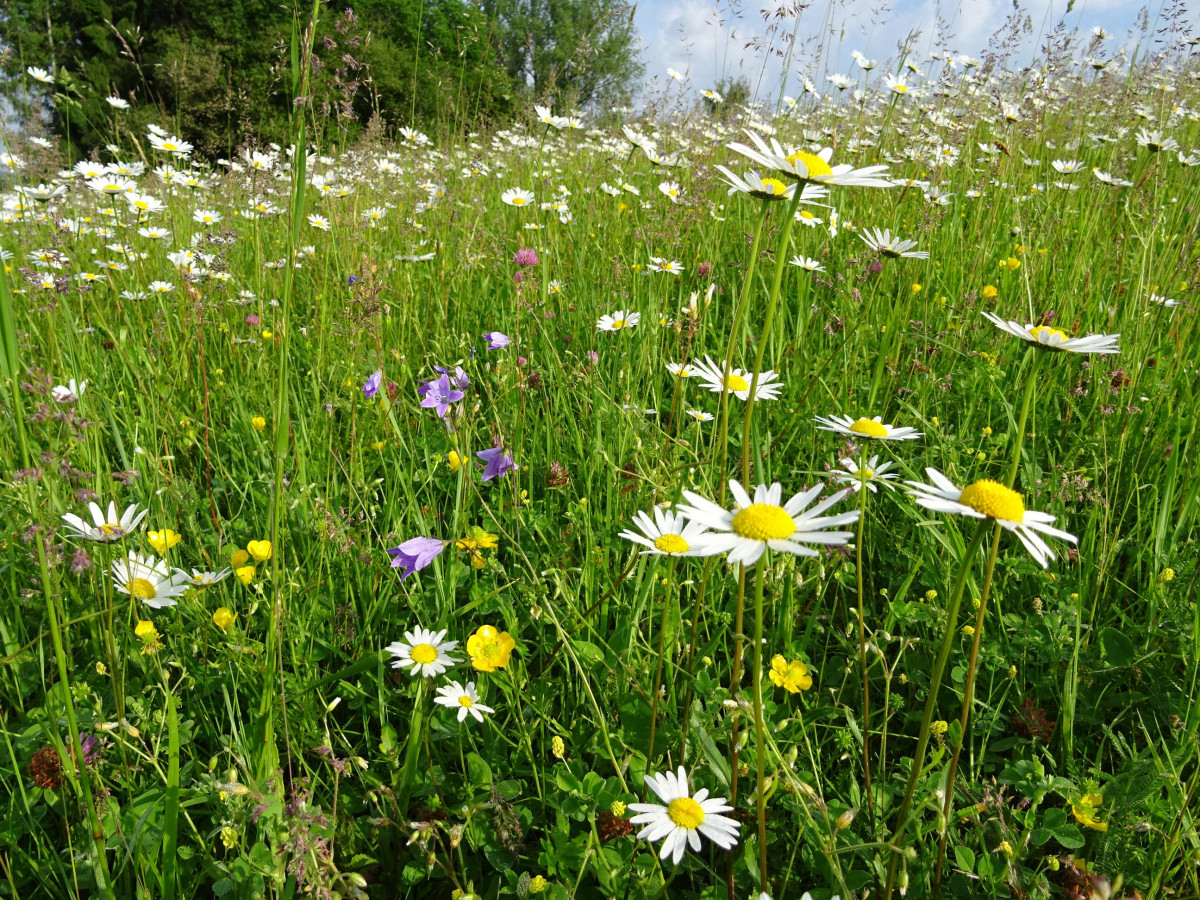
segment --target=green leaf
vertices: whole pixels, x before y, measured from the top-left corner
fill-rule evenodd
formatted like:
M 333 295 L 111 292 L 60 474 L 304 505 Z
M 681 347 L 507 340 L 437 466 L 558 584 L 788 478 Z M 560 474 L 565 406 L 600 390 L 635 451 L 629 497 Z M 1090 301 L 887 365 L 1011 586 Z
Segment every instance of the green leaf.
M 1110 666 L 1118 667 L 1130 665 L 1134 661 L 1136 652 L 1132 641 L 1114 628 L 1106 627 L 1100 631 L 1100 641 L 1106 660 Z
M 973 873 L 975 864 L 975 853 L 967 847 L 959 845 L 954 848 L 955 859 L 959 868 L 965 872 L 969 873 Z
M 467 767 L 470 780 L 473 785 L 482 787 L 491 785 L 493 781 L 491 768 L 485 760 L 473 751 L 467 754 Z

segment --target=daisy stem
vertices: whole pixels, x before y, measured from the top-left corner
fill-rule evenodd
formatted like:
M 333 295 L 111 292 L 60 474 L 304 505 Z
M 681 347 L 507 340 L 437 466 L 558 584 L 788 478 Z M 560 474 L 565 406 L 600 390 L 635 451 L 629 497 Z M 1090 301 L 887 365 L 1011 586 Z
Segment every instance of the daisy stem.
M 964 695 L 960 718 L 959 735 L 952 754 L 943 803 L 943 819 L 945 824 L 939 837 L 938 853 L 933 886 L 933 896 L 936 900 L 940 893 L 941 877 L 957 772 L 972 705 L 978 655 L 992 579 L 1002 530 L 999 523 L 994 523 L 990 547 L 975 620 L 964 688 Z M 1030 349 L 1031 358 L 1018 420 L 1013 454 L 1005 484 L 1012 488 L 1019 468 L 1024 437 L 1037 380 L 1036 376 L 1041 355 L 1036 349 Z
M 743 626 L 746 577 L 746 567 L 744 563 L 739 565 L 739 573 L 734 626 L 734 649 L 730 682 L 730 697 L 735 703 L 731 716 L 730 763 L 730 792 L 729 805 L 736 808 L 738 792 L 738 761 L 739 717 L 740 709 L 736 704 L 742 672 Z M 734 900 L 736 895 L 733 875 L 734 857 L 732 850 L 727 853 L 727 886 L 730 900 Z
M 402 816 L 408 817 L 408 803 L 416 770 L 421 742 L 421 734 L 425 718 L 426 679 L 422 678 L 418 681 L 410 721 L 410 730 L 405 751 L 405 758 L 400 784 L 396 792 L 396 806 Z
M 864 612 L 865 602 L 863 560 L 863 543 L 868 499 L 867 481 L 865 475 L 867 463 L 866 440 L 860 452 L 859 473 L 859 515 L 855 549 L 856 553 L 857 611 L 859 658 L 862 681 L 862 734 L 864 785 L 867 799 L 868 817 L 873 831 L 875 815 L 871 783 L 869 725 L 870 715 L 868 670 L 866 650 Z
M 944 672 L 957 632 L 956 623 L 967 578 L 988 526 L 988 519 L 980 519 L 966 548 L 948 603 L 942 641 L 932 668 L 925 707 L 905 793 L 896 818 L 895 830 L 891 840 L 892 856 L 884 896 L 888 900 L 892 897 L 899 861 L 902 854 L 901 843 L 905 833 L 915 791 L 922 774 L 929 741 L 930 729 L 936 711 L 939 689 Z
M 653 764 L 659 697 L 664 665 L 665 639 L 667 628 L 677 557 L 671 557 L 667 579 L 668 583 L 664 592 L 657 647 L 657 662 L 651 697 L 651 711 L 647 754 L 646 759 L 647 771 L 650 771 Z M 646 795 L 646 787 L 643 783 L 643 803 Z
M 727 487 L 726 483 L 728 472 L 728 417 L 730 392 L 726 386 L 732 366 L 733 357 L 748 303 L 748 299 L 754 276 L 759 250 L 762 230 L 768 210 L 768 201 L 763 200 L 761 206 L 761 211 L 751 247 L 749 263 L 729 334 L 722 370 L 722 389 L 720 394 L 718 434 L 720 450 L 720 460 L 718 481 L 719 501 L 723 501 Z
M 764 582 L 765 554 L 757 563 L 755 569 L 755 622 L 753 698 L 756 746 L 756 800 L 760 880 L 759 885 L 761 891 L 769 892 L 766 830 L 765 817 L 766 798 L 765 783 L 765 729 L 762 692 L 764 604 Z
M 992 537 L 974 627 L 974 631 L 964 687 L 964 697 L 960 717 L 959 735 L 952 755 L 943 804 L 943 817 L 945 824 L 940 834 L 932 897 L 936 899 L 940 893 L 941 876 L 955 783 L 961 752 L 966 739 L 966 730 L 972 705 L 978 655 L 989 594 L 1001 533 L 1001 526 L 997 523 L 993 525 Z
M 802 183 L 798 183 L 789 206 L 779 245 L 776 251 L 775 269 L 769 295 L 767 309 L 761 328 L 757 352 L 750 382 L 743 422 L 742 463 L 742 474 L 743 484 L 750 484 L 750 435 L 756 390 L 780 294 L 783 271 L 786 264 L 791 235 L 795 219 L 795 213 L 802 195 Z
M 1005 484 L 1011 488 L 1014 484 L 1019 469 L 1026 427 L 1032 404 L 1032 400 L 1037 381 L 1037 375 L 1042 353 L 1032 347 L 1028 352 L 1031 356 L 1029 370 L 1027 374 L 1021 409 L 1019 414 L 1013 454 Z

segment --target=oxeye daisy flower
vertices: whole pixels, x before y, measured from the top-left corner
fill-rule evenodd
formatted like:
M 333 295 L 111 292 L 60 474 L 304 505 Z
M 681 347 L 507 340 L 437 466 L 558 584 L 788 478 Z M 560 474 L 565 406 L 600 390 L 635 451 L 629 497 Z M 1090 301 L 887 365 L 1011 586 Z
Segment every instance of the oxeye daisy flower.
M 1136 134 L 1136 143 L 1150 152 L 1175 151 L 1179 149 L 1179 142 L 1157 130 L 1152 131 L 1143 128 Z
M 835 469 L 832 473 L 836 483 L 845 485 L 856 494 L 864 485 L 873 493 L 877 492 L 877 483 L 889 489 L 895 490 L 890 481 L 898 477 L 897 474 L 888 472 L 895 464 L 892 460 L 879 465 L 879 456 L 872 456 L 861 469 L 856 460 L 849 458 L 840 459 L 843 469 Z
M 1071 338 L 1063 331 L 1047 326 L 1029 324 L 1021 325 L 1016 321 L 1003 319 L 986 311 L 982 315 L 998 328 L 1035 346 L 1039 349 L 1087 354 L 1097 354 L 1110 355 L 1119 353 L 1118 340 L 1121 335 L 1090 335 L 1082 337 Z
M 840 185 L 874 187 L 893 187 L 892 181 L 886 177 L 887 166 L 877 165 L 856 169 L 846 164 L 831 166 L 830 161 L 833 152 L 831 148 L 824 148 L 815 153 L 785 148 L 773 137 L 769 145 L 755 132 L 744 129 L 756 146 L 752 147 L 741 143 L 730 143 L 727 148 L 743 155 L 762 168 L 772 170 L 799 181 L 815 182 L 822 185 Z
M 710 798 L 707 788 L 691 794 L 685 769 L 681 766 L 676 773 L 668 772 L 645 776 L 645 783 L 663 803 L 631 803 L 627 808 L 637 814 L 628 821 L 646 826 L 635 837 L 652 842 L 663 840 L 659 857 L 665 861 L 669 856 L 676 865 L 681 861 L 688 845 L 697 853 L 701 848 L 700 835 L 704 836 L 722 849 L 729 849 L 736 845 L 740 826 L 738 821 L 721 814 L 732 810 L 723 797 Z
M 883 423 L 878 415 L 872 419 L 864 418 L 853 419 L 849 416 L 815 417 L 814 421 L 818 423 L 819 429 L 850 436 L 882 440 L 911 440 L 919 438 L 924 434 L 910 427 L 900 427 Z
M 682 363 L 671 362 L 667 364 L 667 369 L 669 373 L 677 377 L 692 377 L 698 374 L 695 368 Z
M 642 534 L 629 530 L 621 531 L 618 536 L 649 548 L 641 555 L 705 556 L 702 545 L 707 530 L 702 524 L 686 519 L 682 514 L 669 512 L 656 507 L 653 511 L 653 519 L 644 511 L 637 512 L 633 517 L 633 521 Z
M 748 171 L 740 178 L 722 165 L 715 166 L 723 175 L 729 187 L 727 194 L 745 193 L 759 199 L 772 201 L 783 200 L 791 200 L 797 187 L 795 183 L 789 185 L 777 178 L 763 178 L 755 171 Z
M 602 315 L 597 321 L 596 330 L 610 332 L 636 327 L 641 318 L 640 313 L 631 311 L 619 310 L 611 314 Z
M 458 710 L 457 720 L 461 723 L 470 715 L 477 721 L 482 722 L 485 713 L 489 714 L 493 713 L 494 709 L 480 703 L 478 693 L 474 682 L 469 682 L 465 687 L 455 680 L 439 688 L 434 702 L 445 707 Z
M 686 410 L 686 414 L 694 420 L 702 422 L 712 421 L 714 418 L 713 414 L 705 411 L 690 408 Z
M 957 487 L 937 469 L 926 467 L 926 474 L 933 483 L 907 482 L 917 503 L 923 507 L 939 512 L 962 515 L 977 519 L 991 519 L 1005 529 L 1015 534 L 1037 562 L 1046 569 L 1055 554 L 1040 535 L 1044 535 L 1075 543 L 1076 537 L 1051 525 L 1055 520 L 1055 516 L 1026 509 L 1021 495 L 1009 487 L 988 479 L 979 480 L 962 489 Z
M 926 251 L 919 251 L 911 249 L 917 246 L 917 241 L 902 239 L 898 236 L 893 236 L 889 229 L 865 229 L 859 236 L 867 246 L 884 256 L 890 258 L 903 258 L 928 259 L 930 254 Z
M 190 584 L 176 579 L 163 561 L 143 556 L 135 551 L 129 551 L 125 558 L 116 560 L 112 563 L 112 577 L 117 590 L 141 601 L 152 608 L 163 608 L 177 605 L 176 598 L 186 592 Z
M 386 647 L 385 651 L 397 658 L 392 662 L 392 667 L 398 669 L 411 668 L 409 674 L 414 677 L 421 675 L 428 677 L 440 675 L 459 661 L 448 655 L 458 645 L 458 641 L 445 641 L 446 629 L 436 632 L 418 627 L 411 632 L 404 632 L 404 642 L 394 642 Z
M 685 490 L 682 495 L 689 503 L 678 506 L 677 511 L 690 520 L 711 529 L 713 533 L 704 537 L 703 555 L 728 554 L 728 562 L 754 565 L 768 549 L 805 556 L 818 555 L 808 544 L 842 546 L 854 535 L 848 531 L 826 530 L 855 523 L 860 515 L 858 509 L 831 516 L 820 515 L 847 495 L 845 489 L 829 496 L 812 508 L 808 508 L 822 490 L 821 484 L 795 495 L 782 505 L 780 483 L 756 486 L 753 499 L 737 480 L 730 480 L 729 486 L 735 502 L 734 509 L 728 510 L 699 495 Z
M 788 263 L 810 272 L 825 272 L 824 267 L 818 260 L 800 255 L 796 255 Z
M 683 274 L 684 268 L 680 262 L 676 260 L 668 260 L 664 258 L 650 256 L 650 262 L 646 267 L 648 272 L 655 272 L 676 275 Z
M 520 188 L 511 188 L 503 192 L 501 198 L 502 202 L 511 206 L 522 207 L 527 206 L 534 202 L 535 197 L 533 193 Z
M 204 571 L 192 568 L 190 575 L 186 570 L 175 567 L 173 572 L 176 582 L 187 583 L 196 588 L 206 588 L 219 583 L 232 574 L 232 568 L 228 567 L 216 572 Z
M 726 390 L 743 401 L 749 398 L 752 374 L 739 368 L 731 368 L 726 376 L 722 365 L 713 361 L 710 356 L 706 356 L 704 362 L 694 363 L 694 373 L 711 392 L 718 393 Z M 767 370 L 760 373 L 755 388 L 755 400 L 771 400 L 777 398 L 782 388 L 782 383 L 778 381 L 779 377 L 774 371 Z
M 97 503 L 89 502 L 89 508 L 94 524 L 89 526 L 80 516 L 68 513 L 61 517 L 68 527 L 68 535 L 94 541 L 108 543 L 115 542 L 135 530 L 148 513 L 148 509 L 144 509 L 139 512 L 136 504 L 130 504 L 118 518 L 114 501 L 109 503 L 106 516 Z

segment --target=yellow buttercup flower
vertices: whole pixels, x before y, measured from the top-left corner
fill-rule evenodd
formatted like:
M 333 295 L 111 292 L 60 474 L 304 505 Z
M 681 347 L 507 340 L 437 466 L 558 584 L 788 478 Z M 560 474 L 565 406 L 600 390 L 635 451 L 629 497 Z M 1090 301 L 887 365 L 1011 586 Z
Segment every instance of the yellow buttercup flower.
M 228 628 L 237 619 L 237 614 L 233 612 L 226 607 L 220 607 L 214 613 L 212 619 L 214 625 L 223 630 Z
M 242 549 L 238 549 L 232 554 L 231 561 L 232 568 L 236 569 L 245 565 L 249 560 L 249 553 Z
M 178 544 L 181 539 L 179 534 L 168 528 L 160 531 L 149 531 L 147 534 L 148 541 L 157 553 L 161 555 Z
M 238 580 L 245 585 L 249 585 L 253 580 L 255 576 L 255 567 L 252 565 L 246 565 L 236 569 L 234 573 Z
M 255 561 L 260 563 L 270 559 L 272 555 L 272 546 L 270 540 L 260 540 L 258 541 L 250 541 L 247 545 L 247 550 L 249 554 Z
M 453 474 L 458 472 L 462 465 L 462 458 L 456 450 L 452 450 L 447 453 L 446 458 L 449 470 Z
M 508 632 L 499 632 L 493 626 L 484 625 L 468 638 L 467 649 L 474 667 L 480 671 L 489 672 L 507 667 L 512 650 L 515 648 L 515 641 Z
M 143 641 L 148 643 L 157 640 L 160 636 L 151 620 L 139 620 L 134 630 L 135 635 Z
M 770 679 L 778 687 L 783 687 L 791 694 L 810 689 L 813 683 L 807 667 L 804 663 L 798 660 L 788 661 L 783 655 L 775 655 L 771 661 Z
M 251 419 L 251 423 L 255 430 L 260 432 L 264 430 L 266 423 L 265 417 L 260 416 L 256 416 Z
M 385 448 L 387 443 L 386 439 L 372 443 L 372 449 L 376 451 L 381 451 Z
M 993 285 L 984 285 L 982 292 L 983 299 L 994 299 L 998 294 L 998 289 Z

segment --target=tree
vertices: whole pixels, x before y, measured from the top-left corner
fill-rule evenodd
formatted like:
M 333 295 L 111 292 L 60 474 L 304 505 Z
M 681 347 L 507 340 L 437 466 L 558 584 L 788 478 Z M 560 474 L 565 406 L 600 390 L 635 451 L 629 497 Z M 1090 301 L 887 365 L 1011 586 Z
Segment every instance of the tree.
M 0 44 L 11 51 L 3 69 L 9 80 L 22 79 L 27 65 L 51 69 L 57 83 L 44 94 L 55 131 L 64 137 L 69 157 L 78 157 L 114 139 L 111 110 L 105 98 L 115 95 L 133 104 L 119 119 L 124 127 L 142 134 L 150 122 L 175 131 L 205 156 L 228 156 L 248 140 L 286 142 L 292 105 L 287 74 L 294 15 L 304 27 L 311 6 L 299 0 L 295 12 L 274 0 L 9 0 L 0 19 Z M 335 126 L 353 133 L 378 113 L 390 124 L 436 123 L 462 130 L 480 125 L 480 120 L 511 115 L 516 88 L 496 67 L 497 22 L 460 0 L 364 0 L 359 13 L 323 9 L 312 60 L 312 109 L 320 125 L 313 138 L 331 137 Z
M 538 98 L 553 96 L 559 100 L 561 108 L 606 104 L 627 97 L 634 79 L 640 76 L 643 67 L 634 54 L 636 33 L 633 23 L 633 7 L 622 0 L 485 0 L 484 8 L 495 16 L 504 35 L 499 50 L 505 72 L 519 85 L 525 85 Z

